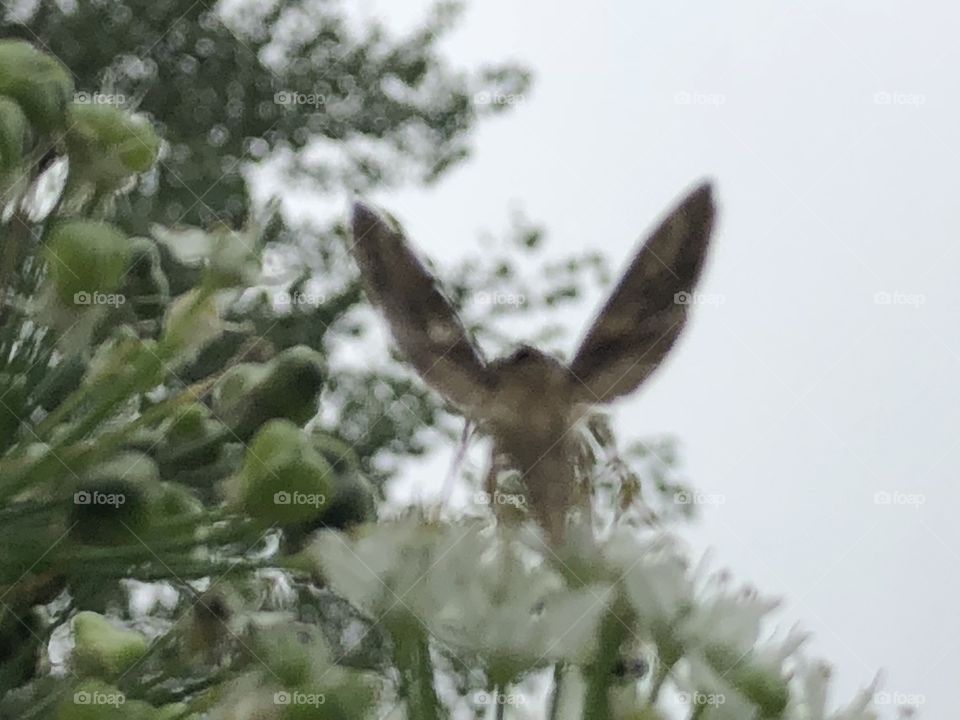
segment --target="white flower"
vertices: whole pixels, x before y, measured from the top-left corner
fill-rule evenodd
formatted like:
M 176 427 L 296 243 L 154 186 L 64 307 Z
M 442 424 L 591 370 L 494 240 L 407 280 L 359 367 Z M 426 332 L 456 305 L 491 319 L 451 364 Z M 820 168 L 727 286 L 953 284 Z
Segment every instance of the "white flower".
M 586 659 L 594 648 L 597 625 L 613 598 L 610 585 L 593 585 L 573 590 L 567 589 L 562 577 L 522 544 L 478 521 L 449 525 L 425 524 L 412 517 L 397 522 L 379 525 L 357 540 L 331 532 L 320 535 L 311 550 L 330 586 L 375 620 L 391 613 L 407 614 L 428 630 L 443 647 L 455 654 L 462 652 L 480 654 L 498 672 L 511 677 L 532 668 L 562 659 Z
M 333 531 L 321 533 L 311 548 L 311 553 L 331 587 L 357 607 L 375 619 L 397 608 L 411 608 L 416 599 L 423 600 L 422 585 L 441 556 L 437 549 L 452 545 L 449 527 L 424 524 L 412 517 L 397 522 L 380 524 L 371 528 L 366 534 L 355 540 L 345 535 Z M 426 604 L 420 607 L 421 611 L 436 610 Z M 476 531 L 468 526 L 465 535 Z
M 789 720 L 876 720 L 878 716 L 871 706 L 880 679 L 878 675 L 869 686 L 865 688 L 846 706 L 833 712 L 828 712 L 826 704 L 831 676 L 830 667 L 822 662 L 809 663 L 801 660 L 798 665 L 792 685 L 793 695 L 785 717 Z
M 659 535 L 647 540 L 640 539 L 634 530 L 620 527 L 609 539 L 602 550 L 604 556 L 614 575 L 619 577 L 641 625 L 648 628 L 658 625 L 672 623 L 692 605 L 695 586 L 689 571 L 689 564 L 676 541 L 670 535 Z

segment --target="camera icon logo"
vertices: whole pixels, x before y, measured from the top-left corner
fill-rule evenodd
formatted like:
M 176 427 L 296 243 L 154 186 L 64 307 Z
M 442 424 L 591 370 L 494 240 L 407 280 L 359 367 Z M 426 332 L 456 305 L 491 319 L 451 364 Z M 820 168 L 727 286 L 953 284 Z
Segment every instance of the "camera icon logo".
M 92 501 L 92 497 L 90 492 L 85 490 L 74 492 L 74 503 L 78 505 L 89 505 Z
M 285 691 L 279 691 L 274 693 L 273 700 L 274 704 L 279 705 L 289 705 L 292 701 L 292 697 L 290 693 Z
M 274 503 L 278 505 L 287 505 L 291 504 L 292 499 L 290 493 L 285 491 L 280 491 L 274 494 Z

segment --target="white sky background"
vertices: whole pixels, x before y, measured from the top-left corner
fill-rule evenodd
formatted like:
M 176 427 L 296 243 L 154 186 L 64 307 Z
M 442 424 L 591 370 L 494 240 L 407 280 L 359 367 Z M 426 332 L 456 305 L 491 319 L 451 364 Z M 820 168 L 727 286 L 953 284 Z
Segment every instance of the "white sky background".
M 549 253 L 601 248 L 619 268 L 650 224 L 697 178 L 714 177 L 723 214 L 702 291 L 722 296 L 723 304 L 698 306 L 681 345 L 643 391 L 618 405 L 616 426 L 623 440 L 668 432 L 681 438 L 684 473 L 700 492 L 723 495 L 724 504 L 702 507 L 702 520 L 685 535 L 698 548 L 714 547 L 716 561 L 786 602 L 781 617 L 816 633 L 811 649 L 836 665 L 842 699 L 884 668 L 887 691 L 923 697 L 922 717 L 946 717 L 955 706 L 960 654 L 958 488 L 960 397 L 960 329 L 957 322 L 958 227 L 955 169 L 960 158 L 960 104 L 956 91 L 960 10 L 943 3 L 736 0 L 664 3 L 473 0 L 463 21 L 444 46 L 451 60 L 463 66 L 509 58 L 523 61 L 537 73 L 533 91 L 515 111 L 484 125 L 476 137 L 474 158 L 434 188 L 379 197 L 403 222 L 417 245 L 442 263 L 481 251 L 480 230 L 505 228 L 509 207 L 518 205 L 549 229 Z M 362 0 L 361 7 L 399 29 L 412 26 L 429 5 L 421 0 Z M 877 505 L 875 493 L 920 495 L 923 505 Z M 415 479 L 444 473 L 455 448 L 445 448 Z M 595 307 L 569 313 L 572 343 Z M 893 304 L 877 304 L 878 291 L 892 294 Z

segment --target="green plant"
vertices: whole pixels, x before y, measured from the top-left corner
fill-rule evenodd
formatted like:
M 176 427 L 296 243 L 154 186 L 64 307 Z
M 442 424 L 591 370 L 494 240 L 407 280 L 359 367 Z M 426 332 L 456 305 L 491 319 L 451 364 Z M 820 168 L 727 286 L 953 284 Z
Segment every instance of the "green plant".
M 182 104 L 166 122 L 128 106 L 92 109 L 74 91 L 61 62 L 22 41 L 0 40 L 0 155 L 4 212 L 0 216 L 0 700 L 0 717 L 81 719 L 364 718 L 386 714 L 429 720 L 458 712 L 503 714 L 507 705 L 528 703 L 525 682 L 552 677 L 550 717 L 573 711 L 587 718 L 657 719 L 665 691 L 687 694 L 691 717 L 867 718 L 868 697 L 857 699 L 844 716 L 824 710 L 822 671 L 801 664 L 798 635 L 758 644 L 759 624 L 773 606 L 692 573 L 678 543 L 649 520 L 653 503 L 680 488 L 662 460 L 656 471 L 624 462 L 602 417 L 587 421 L 576 471 L 595 480 L 602 533 L 580 523 L 553 546 L 522 521 L 443 520 L 425 511 L 377 519 L 378 487 L 389 474 L 385 461 L 424 452 L 422 429 L 451 426 L 438 401 L 394 368 L 357 371 L 332 365 L 328 340 L 363 334 L 349 312 L 361 302 L 358 282 L 336 249 L 344 228 L 321 233 L 325 255 L 277 289 L 264 274 L 264 253 L 290 250 L 292 233 L 271 205 L 254 205 L 236 175 L 206 213 L 183 207 L 189 185 L 170 182 L 180 169 L 190 178 L 210 171 L 220 154 L 198 142 Z M 387 131 L 360 115 L 356 126 L 398 140 L 402 125 L 415 119 L 438 144 L 410 161 L 433 179 L 463 155 L 462 137 L 475 114 L 462 78 L 442 74 L 453 101 L 397 108 L 376 88 L 388 73 L 415 87 L 442 64 L 413 41 L 393 46 L 375 34 L 353 48 L 351 72 L 361 77 L 374 109 L 390 115 Z M 450 289 L 454 304 L 465 309 L 473 288 L 522 288 L 510 263 L 496 259 L 457 268 Z M 554 268 L 548 290 L 528 293 L 532 307 L 545 309 L 576 296 L 581 271 L 603 265 L 591 254 Z M 235 48 L 224 29 L 191 5 L 178 43 L 191 36 L 195 48 Z M 318 299 L 283 312 L 277 299 L 297 297 L 315 276 L 338 279 L 348 278 Z M 106 4 L 92 5 L 40 31 L 54 36 L 71 22 L 96 21 Z M 497 341 L 493 311 L 467 318 L 469 329 Z M 516 246 L 535 251 L 540 233 L 524 226 Z M 332 23 L 328 44 L 351 44 L 343 25 Z M 367 163 L 359 174 L 376 185 L 376 167 Z M 190 145 L 194 164 L 177 155 L 178 144 Z M 300 117 L 279 123 L 294 137 Z M 485 76 L 488 84 L 510 79 L 505 71 Z M 258 61 L 244 59 L 244 70 L 264 72 Z M 443 17 L 418 42 L 432 41 Z M 641 478 L 656 491 L 640 494 Z M 642 450 L 663 459 L 663 447 Z

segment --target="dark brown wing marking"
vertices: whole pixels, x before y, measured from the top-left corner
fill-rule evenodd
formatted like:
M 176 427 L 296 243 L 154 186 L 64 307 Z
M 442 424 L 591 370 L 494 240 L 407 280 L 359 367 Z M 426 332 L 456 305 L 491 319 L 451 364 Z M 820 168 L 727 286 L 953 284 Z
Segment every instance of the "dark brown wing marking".
M 428 384 L 465 412 L 472 414 L 481 406 L 491 384 L 490 374 L 478 348 L 474 345 L 452 305 L 440 290 L 437 280 L 423 265 L 408 245 L 402 233 L 393 227 L 375 211 L 360 202 L 353 206 L 352 220 L 354 239 L 352 252 L 359 266 L 368 297 L 383 313 L 400 350 Z
M 697 187 L 669 214 L 638 252 L 586 335 L 570 365 L 572 371 L 583 384 L 583 402 L 607 402 L 633 391 L 659 366 L 679 336 L 686 320 L 691 296 L 702 270 L 715 213 L 710 184 L 705 183 Z

